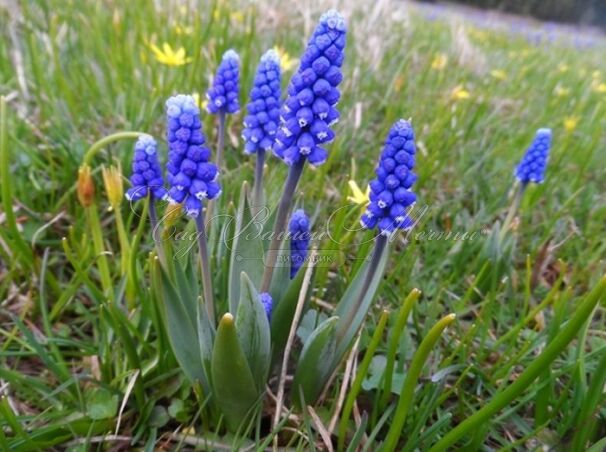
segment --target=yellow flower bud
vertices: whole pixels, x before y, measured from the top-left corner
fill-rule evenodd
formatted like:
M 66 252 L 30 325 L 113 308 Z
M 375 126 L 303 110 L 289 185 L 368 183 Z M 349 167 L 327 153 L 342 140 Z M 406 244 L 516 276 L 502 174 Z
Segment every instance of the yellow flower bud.
M 89 207 L 94 202 L 95 188 L 94 183 L 91 175 L 91 171 L 90 166 L 85 164 L 80 167 L 78 172 L 77 195 L 79 201 L 83 207 Z
M 166 208 L 163 218 L 163 223 L 166 228 L 173 226 L 178 220 L 182 215 L 182 204 L 173 204 L 169 203 Z
M 123 183 L 120 165 L 116 166 L 113 165 L 108 168 L 102 166 L 102 173 L 106 194 L 111 207 L 116 210 L 122 201 L 124 195 L 123 190 Z

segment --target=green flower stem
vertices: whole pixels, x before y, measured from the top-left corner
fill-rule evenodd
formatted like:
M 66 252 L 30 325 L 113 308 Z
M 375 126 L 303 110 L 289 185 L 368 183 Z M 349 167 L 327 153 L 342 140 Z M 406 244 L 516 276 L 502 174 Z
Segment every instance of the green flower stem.
M 263 174 L 265 158 L 265 151 L 261 149 L 257 153 L 255 165 L 255 177 L 254 182 L 253 201 L 252 205 L 256 212 L 262 207 L 263 201 Z
M 606 292 L 606 275 L 604 275 L 596 286 L 579 305 L 572 317 L 543 351 L 513 383 L 495 395 L 489 403 L 452 430 L 430 449 L 430 452 L 437 452 L 444 451 L 450 448 L 461 438 L 485 423 L 489 422 L 493 415 L 509 404 L 523 392 L 560 354 L 576 336 L 592 313 L 599 300 L 603 298 Z
M 379 402 L 379 409 L 382 413 L 387 406 L 391 395 L 393 372 L 395 364 L 395 359 L 401 335 L 404 330 L 408 318 L 416 301 L 420 298 L 421 291 L 415 288 L 409 294 L 405 299 L 401 308 L 398 314 L 388 348 L 386 365 L 384 373 L 384 381 L 382 389 L 382 393 Z
M 86 210 L 93 243 L 93 247 L 97 258 L 100 275 L 104 293 L 105 296 L 112 300 L 114 299 L 113 287 L 112 285 L 108 262 L 105 252 L 102 235 L 102 231 L 96 204 L 94 201 Z
M 381 315 L 377 326 L 375 330 L 370 343 L 366 351 L 350 390 L 345 404 L 341 416 L 338 433 L 338 450 L 342 451 L 344 448 L 347 425 L 357 396 L 361 389 L 363 380 L 366 376 L 372 359 L 377 348 L 382 338 L 387 321 L 389 312 L 384 310 Z
M 131 310 L 135 308 L 135 281 L 133 280 L 133 276 L 129 270 L 131 259 L 131 248 L 126 232 L 122 215 L 120 208 L 114 209 L 116 226 L 117 228 L 119 241 L 121 249 L 121 270 L 122 274 L 126 275 L 126 300 L 128 309 Z
M 456 319 L 456 314 L 449 314 L 438 321 L 430 330 L 419 346 L 413 357 L 404 382 L 402 387 L 393 422 L 392 422 L 382 449 L 383 452 L 390 452 L 395 451 L 405 423 L 407 414 L 414 400 L 414 391 L 424 365 L 444 329 Z
M 336 333 L 338 342 L 342 340 L 347 333 L 350 326 L 358 312 L 361 305 L 367 293 L 383 255 L 387 248 L 388 239 L 387 235 L 379 234 L 376 239 L 370 264 L 361 288 L 359 292 L 358 298 L 352 308 L 348 311 L 347 316 L 342 323 L 340 322 L 341 327 Z
M 510 207 L 501 229 L 499 237 L 502 242 L 506 234 L 509 230 L 512 221 L 519 209 L 523 195 L 527 186 L 527 183 L 520 183 L 517 187 L 516 192 L 513 199 Z
M 99 140 L 92 145 L 87 151 L 84 156 L 83 160 L 83 164 L 89 165 L 94 156 L 107 145 L 113 142 L 119 141 L 125 139 L 132 139 L 137 138 L 145 134 L 143 132 L 129 131 L 120 132 L 109 135 Z
M 135 232 L 131 246 L 131 252 L 129 258 L 129 272 L 132 279 L 135 283 L 135 289 L 138 293 L 140 285 L 136 282 L 139 281 L 137 271 L 137 254 L 143 233 L 145 222 L 144 220 L 147 216 L 148 212 L 150 208 L 150 202 L 154 201 L 148 197 L 145 201 L 142 214 L 139 223 Z
M 10 153 L 8 143 L 8 133 L 7 129 L 8 123 L 6 107 L 6 100 L 4 96 L 0 96 L 0 191 L 5 218 L 3 227 L 10 233 L 10 240 L 18 251 L 15 255 L 15 258 L 21 260 L 24 265 L 29 268 L 38 270 L 37 266 L 34 261 L 34 256 L 32 250 L 25 241 L 17 226 L 16 218 L 13 209 L 13 198 L 11 189 L 14 185 L 10 183 Z M 4 235 L 3 231 L 0 231 L 0 236 Z
M 201 273 L 203 285 L 203 292 L 205 304 L 210 324 L 215 325 L 214 301 L 210 263 L 207 241 L 207 235 L 205 230 L 204 219 L 201 212 L 196 218 L 196 225 L 198 233 L 198 241 L 201 264 Z
M 299 161 L 290 167 L 282 195 L 280 200 L 272 233 L 271 241 L 265 259 L 265 268 L 261 284 L 260 292 L 268 292 L 270 287 L 274 269 L 283 236 L 286 229 L 288 216 L 295 190 L 302 173 L 306 159 L 301 158 Z

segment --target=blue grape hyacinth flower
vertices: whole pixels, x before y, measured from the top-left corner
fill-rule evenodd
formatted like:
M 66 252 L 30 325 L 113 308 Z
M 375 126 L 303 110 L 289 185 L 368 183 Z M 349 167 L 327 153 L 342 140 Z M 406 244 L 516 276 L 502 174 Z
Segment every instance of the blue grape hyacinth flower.
M 308 253 L 310 238 L 311 238 L 310 229 L 310 221 L 303 209 L 297 209 L 292 215 L 289 224 L 290 250 L 291 255 L 290 256 L 291 265 L 290 274 L 291 279 L 295 277 L 298 271 L 304 263 Z
M 184 203 L 185 213 L 192 217 L 197 217 L 202 210 L 202 200 L 206 199 L 210 200 L 216 198 L 222 190 L 217 180 L 219 172 L 217 166 L 211 162 L 211 151 L 205 144 L 206 140 L 202 131 L 202 126 L 200 118 L 200 111 L 193 97 L 189 95 L 177 95 L 168 99 L 166 103 L 167 125 L 167 138 L 169 149 L 167 168 L 169 188 L 168 199 L 172 204 Z
M 214 78 L 212 87 L 207 91 L 208 104 L 207 108 L 208 112 L 212 114 L 223 113 L 234 114 L 239 111 L 239 66 L 240 60 L 239 56 L 234 50 L 230 49 L 224 53 Z
M 515 171 L 516 178 L 524 185 L 530 182 L 537 183 L 542 183 L 544 180 L 546 167 L 551 146 L 552 136 L 552 130 L 547 128 L 542 128 L 537 130 L 535 137 Z
M 158 161 L 157 148 L 157 144 L 153 137 L 149 135 L 142 135 L 137 139 L 134 149 L 134 153 L 132 165 L 132 174 L 130 179 L 132 186 L 125 194 L 126 198 L 130 201 L 136 201 L 150 195 L 153 199 L 158 200 L 166 199 L 167 195 L 163 180 L 162 171 Z
M 280 120 L 281 74 L 279 56 L 275 50 L 268 50 L 261 58 L 250 94 L 250 101 L 247 106 L 248 114 L 244 120 L 244 128 L 242 136 L 245 141 L 245 152 L 249 154 L 255 153 L 259 150 L 267 151 L 272 148 Z
M 337 87 L 343 79 L 341 68 L 344 58 L 344 50 L 346 42 L 346 25 L 343 17 L 336 10 L 330 10 L 322 15 L 302 57 L 298 71 L 293 75 L 288 88 L 288 95 L 281 109 L 281 125 L 276 135 L 276 141 L 273 153 L 290 166 L 306 158 L 312 166 L 318 166 L 326 161 L 329 153 L 321 146 L 332 141 L 335 135 L 330 126 L 338 121 L 339 113 L 335 107 L 341 95 Z
M 415 164 L 415 155 L 416 149 L 414 131 L 410 121 L 400 120 L 393 125 L 388 134 L 375 172 L 377 177 L 370 182 L 370 202 L 361 219 L 361 223 L 364 228 L 372 229 L 377 226 L 382 235 L 389 235 L 398 229 L 405 230 L 411 229 L 414 223 L 408 214 L 408 210 L 416 201 L 416 194 L 410 189 L 417 179 L 416 174 L 412 172 Z
M 270 294 L 266 292 L 264 292 L 259 294 L 260 301 L 262 304 L 264 308 L 268 320 L 271 320 L 271 317 L 273 309 L 273 300 Z

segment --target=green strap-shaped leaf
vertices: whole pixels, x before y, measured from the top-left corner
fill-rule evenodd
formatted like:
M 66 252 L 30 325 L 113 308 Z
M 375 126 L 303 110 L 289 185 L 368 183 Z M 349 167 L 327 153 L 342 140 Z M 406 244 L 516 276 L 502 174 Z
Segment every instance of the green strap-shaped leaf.
M 356 274 L 336 307 L 334 314 L 340 318 L 338 329 L 342 333 L 337 346 L 335 367 L 339 363 L 351 345 L 366 316 L 379 285 L 382 279 L 389 254 L 389 246 L 387 243 L 382 250 L 382 254 L 375 268 L 371 268 L 373 260 L 372 258 L 368 258 Z M 361 294 L 368 272 L 373 272 L 371 280 L 360 304 L 356 304 Z
M 236 320 L 236 328 L 241 347 L 247 359 L 253 378 L 256 383 L 258 392 L 262 393 L 265 387 L 269 369 L 270 361 L 270 333 L 269 324 L 265 310 L 259 298 L 259 294 L 248 276 L 242 271 L 241 278 L 240 300 Z
M 224 415 L 228 428 L 233 431 L 237 431 L 252 410 L 259 396 L 247 359 L 240 345 L 233 317 L 230 313 L 226 313 L 220 321 L 215 340 L 212 357 L 212 381 L 216 403 Z
M 199 347 L 199 339 L 197 331 L 197 310 L 194 310 L 194 317 L 191 313 L 191 307 L 186 306 L 186 303 L 163 270 L 159 267 L 157 276 L 161 281 L 162 298 L 166 316 L 167 329 L 172 348 L 176 358 L 184 372 L 190 381 L 196 381 L 205 382 L 205 377 Z M 177 273 L 181 270 L 177 268 Z
M 230 265 L 228 283 L 228 294 L 229 308 L 230 312 L 237 313 L 237 309 L 240 296 L 240 273 L 245 272 L 257 287 L 260 284 L 264 270 L 263 261 L 264 252 L 260 228 L 262 227 L 253 223 L 252 213 L 248 201 L 248 187 L 245 181 L 242 187 L 240 195 L 239 205 L 236 215 L 236 221 L 233 238 L 230 243 L 231 249 Z
M 281 243 L 272 278 L 269 291 L 273 299 L 277 303 L 279 303 L 284 295 L 286 293 L 291 282 L 290 275 L 290 240 L 284 238 Z M 304 268 L 299 272 L 304 274 Z
M 336 328 L 339 318 L 337 317 L 332 317 L 327 319 L 317 327 L 305 343 L 297 367 L 293 382 L 293 399 L 299 408 L 304 404 L 309 404 L 314 402 L 320 394 L 326 382 L 334 370 L 334 364 L 337 343 L 336 336 Z
M 286 343 L 291 326 L 303 281 L 305 271 L 301 270 L 297 274 L 293 280 L 291 280 L 286 293 L 278 300 L 274 298 L 274 306 L 271 318 L 271 334 L 272 348 L 274 356 L 280 356 Z M 305 298 L 309 299 L 312 291 L 308 291 Z

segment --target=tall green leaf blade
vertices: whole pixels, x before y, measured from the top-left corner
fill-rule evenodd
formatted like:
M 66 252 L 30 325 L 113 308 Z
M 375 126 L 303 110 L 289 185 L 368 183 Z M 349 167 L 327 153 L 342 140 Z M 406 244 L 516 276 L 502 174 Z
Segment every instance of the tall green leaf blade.
M 230 312 L 236 313 L 240 296 L 240 273 L 245 272 L 257 287 L 260 284 L 264 270 L 263 261 L 264 252 L 261 233 L 260 226 L 253 223 L 252 213 L 248 201 L 248 187 L 245 181 L 242 187 L 240 195 L 239 205 L 236 215 L 236 221 L 233 238 L 231 241 L 231 250 L 230 265 L 228 283 L 228 294 L 229 308 Z
M 274 305 L 271 320 L 271 333 L 272 349 L 275 356 L 279 356 L 286 343 L 296 308 L 304 277 L 304 271 L 299 271 L 293 280 L 291 280 L 286 293 L 278 300 L 274 298 Z M 311 295 L 311 291 L 308 290 L 306 303 Z
M 351 345 L 355 336 L 362 325 L 377 290 L 382 279 L 389 254 L 389 246 L 386 244 L 376 269 L 371 268 L 372 259 L 368 258 L 366 260 L 351 282 L 337 305 L 334 314 L 340 318 L 338 329 L 344 332 L 339 340 L 336 353 L 336 366 L 343 357 Z M 361 295 L 366 277 L 369 272 L 373 272 L 373 276 L 360 305 L 356 306 L 357 301 Z
M 196 317 L 192 317 L 190 312 L 179 293 L 161 267 L 158 271 L 161 281 L 161 285 L 163 305 L 166 317 L 168 336 L 176 358 L 187 377 L 191 381 L 199 381 L 204 382 L 205 378 L 199 345 L 199 339 L 197 331 L 197 309 L 195 312 Z
M 306 405 L 312 403 L 317 399 L 334 369 L 335 354 L 337 349 L 336 329 L 339 317 L 330 317 L 320 324 L 307 340 L 304 346 L 298 363 L 293 382 L 293 395 L 295 403 L 301 406 L 303 401 Z
M 268 374 L 270 363 L 270 331 L 269 324 L 265 310 L 259 298 L 259 294 L 244 271 L 241 275 L 241 282 L 240 301 L 236 318 L 236 328 L 241 347 L 247 359 L 253 377 L 257 384 L 257 390 L 261 393 L 264 389 Z
M 229 429 L 236 431 L 246 419 L 258 399 L 259 395 L 256 389 L 256 385 L 245 355 L 240 345 L 233 317 L 229 312 L 223 316 L 220 322 L 215 339 L 212 357 L 212 381 L 216 403 L 224 415 Z

